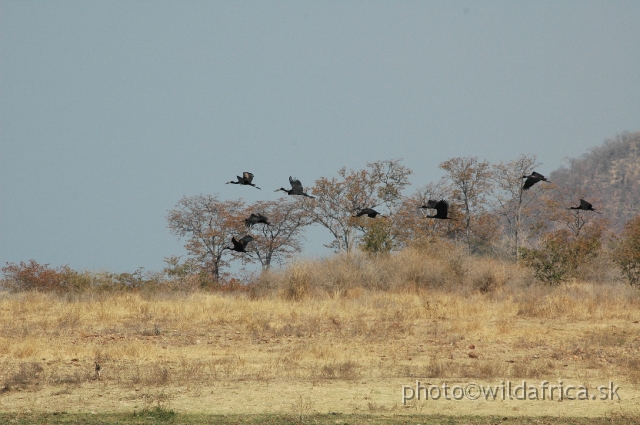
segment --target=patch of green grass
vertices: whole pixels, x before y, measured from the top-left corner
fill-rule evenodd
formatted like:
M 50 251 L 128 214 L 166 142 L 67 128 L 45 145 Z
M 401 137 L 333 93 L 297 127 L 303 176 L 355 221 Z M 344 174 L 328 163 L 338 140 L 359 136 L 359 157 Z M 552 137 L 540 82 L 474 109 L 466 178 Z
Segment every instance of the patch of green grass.
M 325 425 L 347 424 L 394 425 L 422 424 L 447 425 L 459 424 L 470 425 L 514 424 L 519 425 L 600 425 L 610 424 L 628 425 L 640 423 L 640 416 L 628 415 L 614 415 L 598 418 L 546 417 L 461 416 L 433 415 L 398 415 L 394 416 L 339 414 L 307 415 L 301 422 L 299 417 L 292 415 L 224 415 L 178 414 L 170 410 L 155 408 L 134 413 L 92 414 L 46 413 L 0 413 L 0 423 L 10 425 L 76 425 L 84 424 L 107 425 L 135 425 L 158 424 L 203 425 L 207 424 L 226 425 L 251 425 L 255 424 L 270 425 L 296 425 L 300 424 Z
M 160 406 L 155 407 L 150 409 L 144 409 L 138 412 L 134 412 L 134 417 L 137 417 L 145 419 L 153 419 L 154 421 L 158 421 L 167 422 L 171 421 L 175 418 L 176 414 L 173 410 L 166 409 Z

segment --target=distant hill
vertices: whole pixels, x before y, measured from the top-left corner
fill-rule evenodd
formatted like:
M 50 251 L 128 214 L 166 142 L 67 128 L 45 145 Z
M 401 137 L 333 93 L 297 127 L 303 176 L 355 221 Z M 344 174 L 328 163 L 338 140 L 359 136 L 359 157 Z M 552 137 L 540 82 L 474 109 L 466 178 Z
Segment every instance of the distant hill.
M 560 168 L 550 174 L 549 179 L 554 183 L 585 194 L 585 199 L 599 201 L 594 203 L 594 207 L 598 207 L 611 221 L 612 230 L 620 231 L 629 219 L 640 213 L 640 132 L 624 133 L 612 139 L 606 140 L 603 145 L 593 148 L 579 158 L 570 159 L 568 166 Z

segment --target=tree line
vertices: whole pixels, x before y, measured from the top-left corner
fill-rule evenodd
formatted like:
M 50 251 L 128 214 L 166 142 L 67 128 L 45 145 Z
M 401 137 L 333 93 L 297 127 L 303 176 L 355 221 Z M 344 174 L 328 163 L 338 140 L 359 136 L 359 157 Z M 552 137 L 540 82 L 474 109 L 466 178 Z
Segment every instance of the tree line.
M 411 170 L 396 159 L 367 163 L 365 168 L 358 170 L 342 168 L 333 176 L 319 178 L 307 189 L 315 198 L 287 196 L 276 201 L 260 201 L 248 204 L 242 199 L 221 199 L 219 195 L 184 196 L 167 215 L 168 229 L 184 241 L 188 255 L 186 259 L 176 256 L 164 259 L 167 265 L 162 272 L 104 273 L 78 272 L 66 266 L 53 268 L 35 261 L 10 263 L 1 269 L 4 274 L 0 287 L 12 290 L 79 291 L 94 287 L 103 290 L 134 290 L 142 288 L 190 288 L 214 285 L 219 288 L 242 288 L 240 281 L 230 276 L 227 270 L 232 261 L 259 263 L 263 269 L 283 263 L 302 250 L 305 229 L 310 225 L 323 226 L 332 237 L 332 242 L 326 246 L 336 252 L 348 253 L 358 249 L 378 256 L 412 246 L 436 246 L 444 240 L 460 245 L 471 255 L 488 255 L 519 262 L 532 269 L 539 281 L 554 285 L 572 278 L 584 278 L 584 265 L 592 264 L 591 271 L 614 267 L 629 283 L 640 287 L 640 215 L 634 215 L 616 235 L 607 211 L 632 215 L 634 210 L 624 202 L 608 205 L 603 214 L 569 208 L 577 204 L 580 198 L 588 198 L 597 210 L 603 207 L 602 199 L 575 184 L 562 184 L 552 175 L 554 183 L 539 184 L 523 191 L 523 178 L 541 165 L 534 155 L 521 155 L 510 161 L 492 164 L 476 157 L 456 157 L 441 163 L 442 177 L 409 193 Z M 422 208 L 428 200 L 448 200 L 451 220 L 429 220 Z M 227 249 L 232 238 L 248 234 L 253 238 L 244 255 Z M 377 208 L 385 217 L 356 217 L 355 213 L 364 208 Z M 247 220 L 253 213 L 267 217 L 268 225 Z
M 241 199 L 223 200 L 217 195 L 199 195 L 182 198 L 167 215 L 168 227 L 173 234 L 186 240 L 187 259 L 182 263 L 178 257 L 166 259 L 174 273 L 204 271 L 215 280 L 220 280 L 231 261 L 259 263 L 265 270 L 275 263 L 282 263 L 301 250 L 305 227 L 314 224 L 324 227 L 332 235 L 332 241 L 327 247 L 337 252 L 348 253 L 356 249 L 372 253 L 386 253 L 400 250 L 418 241 L 446 239 L 463 245 L 469 254 L 488 254 L 524 262 L 541 271 L 539 278 L 555 284 L 571 275 L 571 267 L 560 270 L 547 270 L 557 256 L 563 256 L 565 265 L 571 263 L 575 267 L 599 249 L 607 235 L 607 216 L 585 211 L 576 211 L 567 209 L 589 194 L 553 184 L 537 185 L 529 190 L 523 190 L 523 178 L 541 165 L 535 155 L 522 155 L 510 161 L 494 163 L 474 157 L 455 157 L 438 165 L 444 174 L 439 181 L 422 186 L 412 193 L 406 194 L 413 172 L 398 159 L 376 161 L 359 170 L 341 168 L 334 176 L 318 178 L 308 190 L 315 198 L 286 198 L 276 201 L 263 201 L 247 204 Z M 431 199 L 449 201 L 452 220 L 427 220 L 419 207 Z M 247 247 L 248 255 L 225 250 L 232 237 L 249 233 L 255 238 Z M 269 224 L 257 224 L 247 229 L 244 219 L 254 212 L 268 216 Z M 362 208 L 375 208 L 385 216 L 373 218 L 353 216 Z M 599 199 L 591 199 L 595 207 L 599 205 Z

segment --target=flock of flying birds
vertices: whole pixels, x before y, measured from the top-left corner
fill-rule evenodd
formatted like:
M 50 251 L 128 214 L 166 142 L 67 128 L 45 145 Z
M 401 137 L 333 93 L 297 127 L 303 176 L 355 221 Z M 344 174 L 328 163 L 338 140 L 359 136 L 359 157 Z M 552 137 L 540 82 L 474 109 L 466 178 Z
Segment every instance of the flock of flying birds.
M 281 187 L 274 192 L 283 191 L 290 195 L 297 195 L 312 198 L 316 198 L 304 192 L 304 189 L 301 183 L 298 179 L 293 179 L 290 175 L 289 180 L 291 187 L 290 191 Z M 246 253 L 246 246 L 255 239 L 250 235 L 246 235 L 238 240 L 234 237 L 232 237 L 232 242 L 233 246 L 223 248 L 223 250 L 233 250 L 233 251 Z M 252 183 L 254 176 L 251 172 L 243 172 L 243 176 L 236 176 L 237 181 L 230 181 L 225 184 L 236 184 L 240 185 L 251 186 L 261 190 L 259 187 Z M 267 217 L 260 213 L 257 214 L 253 213 L 245 220 L 245 225 L 249 228 L 256 224 L 261 224 L 270 225 Z
M 448 216 L 449 203 L 444 200 L 429 200 L 426 204 L 417 208 L 426 209 L 435 209 L 436 213 L 433 215 L 427 215 L 426 218 L 440 219 L 445 220 L 456 220 Z M 306 193 L 299 179 L 295 179 L 290 176 L 289 180 L 291 187 L 290 191 L 282 187 L 276 190 L 285 192 L 289 195 L 296 195 L 311 198 L 316 198 Z M 255 239 L 250 235 L 246 235 L 238 240 L 232 237 L 233 246 L 225 247 L 224 249 L 247 253 L 246 246 Z M 525 180 L 522 190 L 527 190 L 540 181 L 550 182 L 541 174 L 534 171 L 529 175 L 522 176 Z M 253 213 L 245 221 L 245 225 L 249 228 L 256 224 L 261 224 L 270 225 L 268 218 L 260 213 L 257 214 Z M 251 172 L 243 172 L 243 176 L 236 176 L 238 181 L 230 181 L 225 184 L 234 184 L 252 186 L 258 189 L 261 189 L 252 183 L 254 176 Z M 371 218 L 376 218 L 377 216 L 386 217 L 372 208 L 362 208 L 352 217 L 360 217 L 365 215 Z M 601 214 L 593 208 L 592 204 L 583 199 L 580 199 L 580 205 L 573 207 L 569 207 L 569 209 L 591 211 Z

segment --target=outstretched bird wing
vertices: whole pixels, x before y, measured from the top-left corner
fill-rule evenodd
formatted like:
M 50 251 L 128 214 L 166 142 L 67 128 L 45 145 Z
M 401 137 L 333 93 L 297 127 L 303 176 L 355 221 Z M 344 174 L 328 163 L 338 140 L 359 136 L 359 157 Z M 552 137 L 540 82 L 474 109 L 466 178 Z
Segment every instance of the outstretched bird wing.
M 303 187 L 300 181 L 296 177 L 295 179 L 290 176 L 289 179 L 291 185 L 293 190 L 302 192 L 303 191 Z
M 592 204 L 583 199 L 580 199 L 580 207 L 578 208 L 585 210 L 591 210 L 592 208 Z
M 436 215 L 438 217 L 446 218 L 448 213 L 448 204 L 445 200 L 441 200 L 433 207 L 437 210 Z
M 243 248 L 247 246 L 248 243 L 254 240 L 254 239 L 251 235 L 247 235 L 243 237 L 242 237 L 239 242 Z
M 245 225 L 246 227 L 250 227 L 255 224 L 258 223 L 259 219 L 260 218 L 256 215 L 252 213 L 246 220 L 245 218 Z
M 235 237 L 232 237 L 232 242 L 234 246 L 234 248 L 233 249 L 237 251 L 237 250 L 242 249 L 243 246 L 242 243 L 235 239 Z
M 546 177 L 541 174 L 534 171 L 528 176 L 524 176 L 523 177 L 523 178 L 527 177 L 523 187 L 524 190 L 527 190 L 535 184 L 540 181 L 544 181 L 549 182 L 546 178 Z
M 250 227 L 255 224 L 261 223 L 269 225 L 267 217 L 260 213 L 256 214 L 252 213 L 249 218 L 248 217 L 245 221 L 245 226 Z
M 372 208 L 368 208 L 368 212 L 367 213 L 368 217 L 373 218 L 374 218 L 378 215 L 382 215 L 374 209 Z
M 532 176 L 528 176 L 526 179 L 524 184 L 523 187 L 524 190 L 527 190 L 540 180 L 539 179 L 535 177 L 534 178 L 532 173 Z
M 432 200 L 428 200 L 428 202 L 424 205 L 418 208 L 436 208 L 436 205 L 441 201 Z
M 247 183 L 251 183 L 254 177 L 254 176 L 252 173 L 248 172 L 243 172 L 243 176 L 244 180 L 246 180 Z

